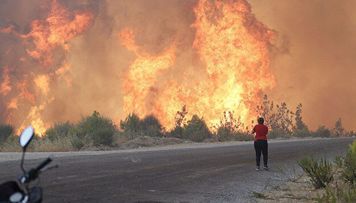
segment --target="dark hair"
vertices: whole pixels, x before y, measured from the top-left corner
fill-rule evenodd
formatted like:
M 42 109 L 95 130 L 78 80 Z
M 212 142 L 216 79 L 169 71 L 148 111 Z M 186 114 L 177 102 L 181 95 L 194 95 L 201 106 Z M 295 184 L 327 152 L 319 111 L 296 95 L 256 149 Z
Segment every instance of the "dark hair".
M 257 119 L 258 123 L 259 124 L 264 124 L 264 118 L 262 117 L 260 117 Z

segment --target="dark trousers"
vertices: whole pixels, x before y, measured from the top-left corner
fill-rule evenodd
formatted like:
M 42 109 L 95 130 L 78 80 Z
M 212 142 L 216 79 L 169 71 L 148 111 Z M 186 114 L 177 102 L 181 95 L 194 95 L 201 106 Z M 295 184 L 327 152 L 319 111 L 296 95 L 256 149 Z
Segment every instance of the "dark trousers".
M 263 157 L 264 166 L 267 166 L 268 158 L 268 145 L 267 140 L 258 140 L 254 142 L 254 146 L 256 154 L 256 166 L 260 166 L 260 165 L 261 151 L 263 155 Z

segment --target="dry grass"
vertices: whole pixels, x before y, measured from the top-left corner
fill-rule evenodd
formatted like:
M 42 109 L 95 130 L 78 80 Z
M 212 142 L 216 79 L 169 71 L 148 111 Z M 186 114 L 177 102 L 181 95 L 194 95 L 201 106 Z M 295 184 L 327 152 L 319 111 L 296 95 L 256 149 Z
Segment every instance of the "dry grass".
M 57 139 L 53 141 L 51 141 L 48 139 L 44 139 L 33 143 L 33 144 L 30 149 L 30 151 L 52 152 L 60 152 L 71 151 L 75 151 L 71 143 L 71 141 L 69 137 L 65 137 L 61 139 Z
M 141 136 L 131 140 L 128 140 L 124 138 L 120 138 L 119 141 L 120 142 L 117 142 L 119 148 L 122 149 L 128 149 L 144 147 L 159 146 L 166 145 L 170 145 L 179 144 L 185 142 L 184 140 L 176 138 L 165 138 L 155 137 L 145 136 Z

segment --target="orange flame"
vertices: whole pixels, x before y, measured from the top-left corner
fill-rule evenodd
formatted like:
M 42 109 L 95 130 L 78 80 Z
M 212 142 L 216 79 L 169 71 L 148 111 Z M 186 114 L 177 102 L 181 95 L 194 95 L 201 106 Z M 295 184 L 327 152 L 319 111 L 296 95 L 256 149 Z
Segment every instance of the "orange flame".
M 125 46 L 137 56 L 136 60 L 130 65 L 128 76 L 124 83 L 125 97 L 125 113 L 136 112 L 140 117 L 150 114 L 156 115 L 166 127 L 172 128 L 177 111 L 186 105 L 190 115 L 197 114 L 204 117 L 210 127 L 218 124 L 226 112 L 230 112 L 242 122 L 247 123 L 256 116 L 254 110 L 261 100 L 261 92 L 274 87 L 275 81 L 270 69 L 269 47 L 274 33 L 261 23 L 257 21 L 251 13 L 250 5 L 244 0 L 232 1 L 218 1 L 200 0 L 194 10 L 196 16 L 196 20 L 193 26 L 196 30 L 196 35 L 193 45 L 205 66 L 206 78 L 202 75 L 200 81 L 189 81 L 190 73 L 183 73 L 184 80 L 170 80 L 160 86 L 156 84 L 159 78 L 164 78 L 162 71 L 172 66 L 174 61 L 174 54 L 173 49 L 169 48 L 159 56 L 153 57 L 146 54 L 139 53 L 140 48 L 136 45 L 131 30 L 125 30 L 120 34 L 122 43 Z
M 56 47 L 60 47 L 67 51 L 70 48 L 67 42 L 76 36 L 80 34 L 86 30 L 93 17 L 91 13 L 85 12 L 80 13 L 78 12 L 74 14 L 74 18 L 71 20 L 71 14 L 55 0 L 53 0 L 50 13 L 46 20 L 33 20 L 31 27 L 31 31 L 27 34 L 22 36 L 23 38 L 32 39 L 34 44 L 34 49 L 27 49 L 28 54 L 34 58 L 39 60 L 43 65 L 48 66 L 52 64 L 53 56 L 53 51 Z
M 9 69 L 10 68 L 6 67 L 3 69 L 2 78 L 2 83 L 0 85 L 0 95 L 1 93 L 4 97 L 5 96 L 10 92 L 12 88 L 11 89 L 10 82 Z
M 10 78 L 8 75 L 8 69 L 4 69 L 4 77 L 0 87 L 0 94 L 6 95 L 11 91 L 18 91 L 13 94 L 18 96 L 15 98 L 10 98 L 6 108 L 11 111 L 10 115 L 17 117 L 21 117 L 23 121 L 14 121 L 20 123 L 19 130 L 30 124 L 35 128 L 38 135 L 42 136 L 50 124 L 50 121 L 44 121 L 43 114 L 48 105 L 55 99 L 51 92 L 51 81 L 64 79 L 69 86 L 71 80 L 65 73 L 69 71 L 70 65 L 62 61 L 58 68 L 54 61 L 54 55 L 61 49 L 64 53 L 68 52 L 70 47 L 68 42 L 85 31 L 89 26 L 94 16 L 89 12 L 70 12 L 55 0 L 53 0 L 51 6 L 49 14 L 45 20 L 39 19 L 32 21 L 30 33 L 25 34 L 21 34 L 16 31 L 13 25 L 0 29 L 0 32 L 14 35 L 24 40 L 26 48 L 27 54 L 38 62 L 40 66 L 47 69 L 34 70 L 29 74 L 24 75 L 24 79 L 20 79 L 20 82 L 17 82 L 15 89 L 10 87 Z M 25 62 L 25 58 L 21 56 L 20 61 Z M 13 121 L 13 119 L 7 118 Z
M 153 108 L 150 108 L 150 104 L 147 102 L 149 97 L 155 92 L 154 87 L 159 75 L 162 74 L 163 70 L 167 69 L 174 64 L 175 58 L 175 47 L 174 45 L 169 48 L 159 55 L 153 56 L 143 51 L 141 51 L 134 41 L 134 36 L 133 31 L 128 29 L 124 29 L 120 34 L 120 38 L 122 42 L 129 50 L 133 51 L 137 58 L 136 58 L 134 62 L 130 65 L 128 73 L 123 82 L 123 87 L 125 95 L 124 98 L 124 110 L 126 114 L 133 112 L 135 112 L 140 116 L 151 114 Z
M 206 0 L 200 0 L 195 9 L 196 19 L 194 26 L 196 29 L 196 38 L 194 42 L 194 46 L 197 50 L 201 59 L 205 62 L 207 71 L 212 87 L 212 95 L 209 95 L 209 103 L 214 110 L 210 111 L 208 117 L 212 120 L 219 118 L 219 114 L 226 111 L 233 111 L 245 123 L 255 117 L 253 109 L 260 103 L 261 97 L 261 91 L 272 88 L 275 84 L 275 80 L 269 69 L 270 65 L 269 50 L 270 43 L 274 33 L 261 23 L 257 21 L 251 13 L 251 9 L 249 4 L 245 0 L 231 1 L 227 3 L 220 1 L 213 2 Z
M 269 51 L 274 32 L 257 20 L 251 12 L 250 6 L 246 0 L 229 0 L 223 1 L 199 0 L 194 10 L 196 20 L 192 26 L 195 30 L 195 37 L 192 47 L 199 61 L 198 63 L 181 62 L 187 67 L 179 67 L 182 63 L 176 63 L 181 57 L 177 52 L 178 46 L 175 40 L 161 52 L 153 54 L 146 50 L 136 42 L 134 31 L 128 28 L 123 29 L 119 34 L 120 43 L 135 57 L 124 74 L 121 84 L 123 91 L 123 116 L 135 112 L 141 117 L 151 114 L 155 115 L 168 130 L 174 127 L 177 111 L 185 107 L 184 115 L 189 117 L 195 114 L 204 117 L 211 129 L 223 119 L 238 118 L 239 122 L 247 123 L 256 117 L 254 108 L 260 103 L 262 92 L 274 87 L 275 81 L 270 69 L 270 55 Z M 53 0 L 49 14 L 46 19 L 38 19 L 31 22 L 30 32 L 26 34 L 19 34 L 13 25 L 0 29 L 0 32 L 14 35 L 23 40 L 26 52 L 26 57 L 21 57 L 18 63 L 38 63 L 42 69 L 33 69 L 17 79 L 12 77 L 9 70 L 5 69 L 1 77 L 0 90 L 0 95 L 6 95 L 6 105 L 13 116 L 17 118 L 21 116 L 23 120 L 17 122 L 22 128 L 32 122 L 40 136 L 53 121 L 46 121 L 44 117 L 46 109 L 55 98 L 52 88 L 60 81 L 65 82 L 68 86 L 72 85 L 71 65 L 64 59 L 58 63 L 56 55 L 70 52 L 70 41 L 87 30 L 93 19 L 94 15 L 88 12 L 69 11 L 57 2 Z
M 35 79 L 34 81 L 39 90 L 41 91 L 42 95 L 47 96 L 49 92 L 49 76 L 47 75 L 38 75 Z

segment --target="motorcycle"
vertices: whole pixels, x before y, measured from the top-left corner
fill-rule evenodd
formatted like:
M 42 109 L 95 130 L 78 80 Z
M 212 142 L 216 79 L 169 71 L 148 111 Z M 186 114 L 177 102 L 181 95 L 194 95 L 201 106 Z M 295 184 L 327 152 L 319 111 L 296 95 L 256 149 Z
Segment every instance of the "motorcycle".
M 41 163 L 36 167 L 26 171 L 24 167 L 24 162 L 26 150 L 34 136 L 34 131 L 33 127 L 29 126 L 22 132 L 19 138 L 19 142 L 22 148 L 22 157 L 20 166 L 23 173 L 18 179 L 17 181 L 10 181 L 0 184 L 0 203 L 41 203 L 43 195 L 41 186 L 32 186 L 31 188 L 31 183 L 39 178 L 39 175 L 45 170 L 57 167 L 58 166 L 54 166 L 49 168 L 44 169 L 48 164 L 52 162 L 52 159 L 49 157 Z

